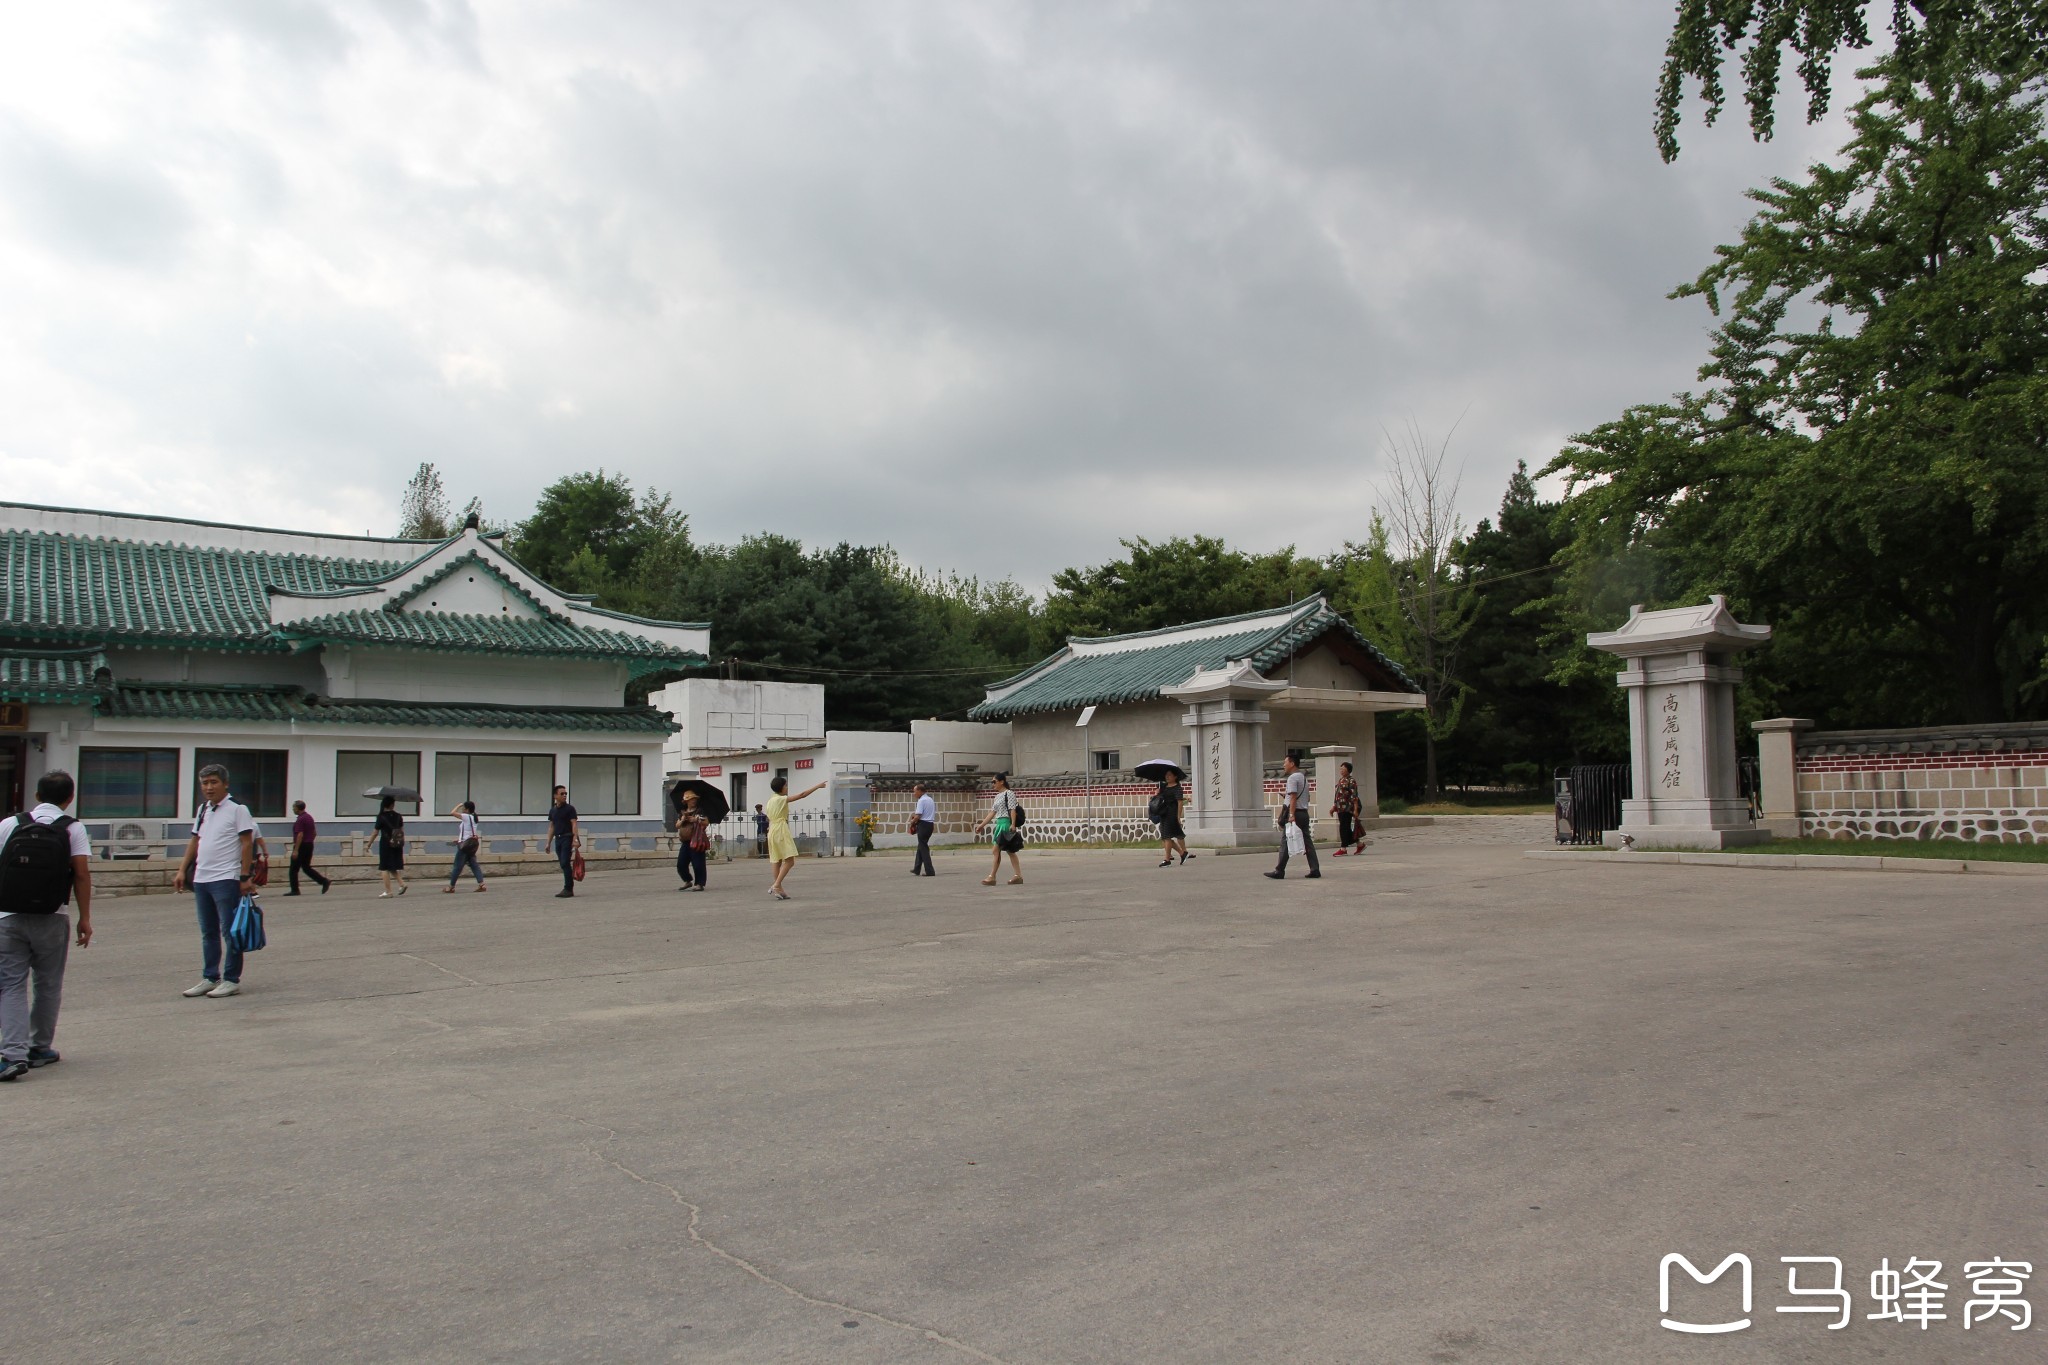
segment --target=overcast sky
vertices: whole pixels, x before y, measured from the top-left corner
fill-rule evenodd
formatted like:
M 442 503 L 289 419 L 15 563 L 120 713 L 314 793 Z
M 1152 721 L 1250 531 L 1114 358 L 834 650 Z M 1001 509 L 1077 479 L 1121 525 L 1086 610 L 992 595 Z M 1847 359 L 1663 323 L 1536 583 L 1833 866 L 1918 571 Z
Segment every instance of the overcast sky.
M 494 519 L 516 520 L 561 473 L 601 466 L 675 495 L 701 541 L 771 529 L 815 541 L 891 542 L 913 563 L 1042 585 L 1058 567 L 1112 558 L 1120 535 L 1209 532 L 1260 550 L 1288 542 L 1319 552 L 1362 534 L 1382 475 L 1382 427 L 1456 428 L 1468 518 L 1491 514 L 1516 459 L 1542 464 L 1569 434 L 1692 383 L 1707 319 L 1700 303 L 1665 300 L 1747 217 L 1743 188 L 1800 167 L 1842 139 L 1788 117 L 1775 145 L 1753 144 L 1738 113 L 1712 133 L 1692 122 L 1676 166 L 1657 160 L 1650 105 L 1672 6 L 1644 0 L 1249 0 L 1245 3 L 470 0 L 98 0 L 0 6 L 0 470 L 10 499 L 356 533 L 393 531 L 400 488 L 423 459 L 439 465 L 456 504 L 477 493 Z

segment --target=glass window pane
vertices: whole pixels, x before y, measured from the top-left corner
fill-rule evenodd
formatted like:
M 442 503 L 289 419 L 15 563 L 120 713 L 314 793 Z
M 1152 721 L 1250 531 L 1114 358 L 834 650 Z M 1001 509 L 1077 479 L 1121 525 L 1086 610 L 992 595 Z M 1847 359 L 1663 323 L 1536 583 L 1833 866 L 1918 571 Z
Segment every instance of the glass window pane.
M 339 817 L 374 816 L 380 807 L 379 798 L 362 796 L 363 791 L 385 786 L 394 786 L 418 789 L 421 756 L 417 751 L 401 752 L 343 751 L 336 754 L 335 813 Z M 399 802 L 397 809 L 403 814 L 418 815 L 420 802 Z
M 529 755 L 524 757 L 524 769 L 521 814 L 544 815 L 552 804 L 552 790 L 555 783 L 554 760 L 553 755 Z
M 472 754 L 469 758 L 469 790 L 467 799 L 476 803 L 478 813 L 482 815 L 515 815 L 521 813 L 521 759 L 518 755 Z
M 569 762 L 569 800 L 582 816 L 615 814 L 616 774 L 614 761 L 607 756 L 571 755 Z
M 622 815 L 640 815 L 640 783 L 641 761 L 638 755 L 619 757 L 616 761 L 617 773 L 615 813 Z
M 436 756 L 434 794 L 434 809 L 437 814 L 451 809 L 468 798 L 468 755 L 440 753 Z
M 282 750 L 222 749 L 199 748 L 195 752 L 195 806 L 199 798 L 196 780 L 197 772 L 211 764 L 219 764 L 228 770 L 231 796 L 259 818 L 283 818 L 287 804 L 288 753 Z
M 176 810 L 178 751 L 174 749 L 113 749 L 85 748 L 80 753 L 78 815 L 87 818 L 172 818 Z

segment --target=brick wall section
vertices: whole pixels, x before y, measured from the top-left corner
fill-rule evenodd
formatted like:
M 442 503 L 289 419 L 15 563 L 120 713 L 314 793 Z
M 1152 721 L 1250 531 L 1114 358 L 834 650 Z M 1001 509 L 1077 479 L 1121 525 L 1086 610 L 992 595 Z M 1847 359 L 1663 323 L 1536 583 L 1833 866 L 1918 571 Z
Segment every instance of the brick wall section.
M 1808 732 L 1798 737 L 1795 768 L 1801 833 L 1816 837 L 1868 839 L 1946 839 L 2027 843 L 2048 841 L 2048 724 L 2021 724 L 1878 731 Z

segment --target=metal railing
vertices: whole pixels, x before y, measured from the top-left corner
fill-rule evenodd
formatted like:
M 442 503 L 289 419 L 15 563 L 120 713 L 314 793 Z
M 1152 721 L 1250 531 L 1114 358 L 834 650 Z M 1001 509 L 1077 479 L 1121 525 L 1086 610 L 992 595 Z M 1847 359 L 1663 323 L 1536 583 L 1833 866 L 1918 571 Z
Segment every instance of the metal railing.
M 1605 832 L 1620 826 L 1621 803 L 1631 790 L 1631 764 L 1625 763 L 1574 765 L 1555 778 L 1556 843 L 1575 845 L 1596 845 L 1602 843 Z

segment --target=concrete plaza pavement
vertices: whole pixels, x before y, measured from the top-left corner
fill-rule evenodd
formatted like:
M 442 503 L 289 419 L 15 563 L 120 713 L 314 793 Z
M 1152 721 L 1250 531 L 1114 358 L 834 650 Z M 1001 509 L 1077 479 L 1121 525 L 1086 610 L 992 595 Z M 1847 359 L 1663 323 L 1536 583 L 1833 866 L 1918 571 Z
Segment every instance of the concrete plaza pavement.
M 543 878 L 381 901 L 364 888 L 268 902 L 271 947 L 252 958 L 239 999 L 181 999 L 199 964 L 190 902 L 162 896 L 105 903 L 92 948 L 73 952 L 57 1065 L 0 1089 L 9 1178 L 0 1286 L 6 1358 L 23 1361 L 1505 1362 L 2038 1361 L 2047 1327 L 1962 1326 L 1965 1260 L 2048 1261 L 2042 1030 L 2048 911 L 2031 881 L 1562 864 L 1522 859 L 1515 825 L 1404 831 L 1313 881 L 1267 882 L 1262 858 L 1208 856 L 1162 871 L 1146 853 L 1027 853 L 1025 886 L 981 888 L 982 856 L 942 853 L 938 879 L 910 880 L 907 856 L 802 862 L 778 904 L 758 863 L 715 866 L 712 892 L 681 896 L 664 872 L 618 873 L 561 902 Z M 1675 1250 L 1706 1270 L 1737 1250 L 1755 1263 L 1753 1327 L 1724 1337 L 1683 1337 L 1658 1327 L 1657 1264 Z M 1926 1329 L 1866 1319 L 1870 1271 L 1915 1257 L 1943 1260 L 1947 1318 Z M 1842 1257 L 1856 1317 L 1845 1330 L 1789 1314 L 1781 1255 Z M 1673 1313 L 1731 1317 L 1727 1282 L 1674 1293 Z

